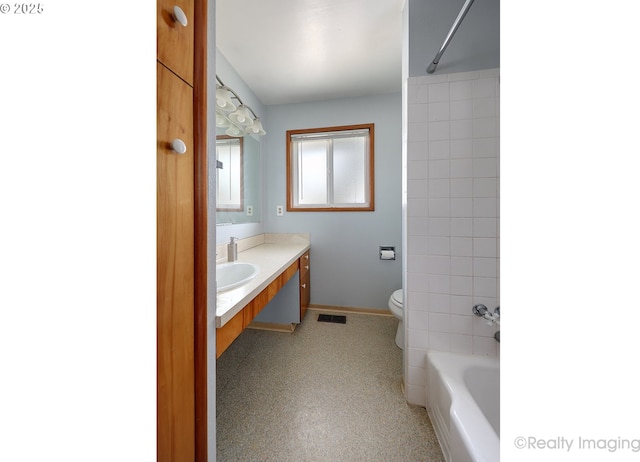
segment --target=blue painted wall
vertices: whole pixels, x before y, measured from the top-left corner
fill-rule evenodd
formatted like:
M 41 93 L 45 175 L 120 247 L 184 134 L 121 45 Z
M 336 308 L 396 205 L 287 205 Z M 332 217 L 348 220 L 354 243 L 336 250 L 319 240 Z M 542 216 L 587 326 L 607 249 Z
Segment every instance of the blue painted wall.
M 401 192 L 402 182 L 401 93 L 326 101 L 320 102 L 267 106 L 266 153 L 263 160 L 265 195 L 263 214 L 265 232 L 298 232 L 311 234 L 311 304 L 366 308 L 386 309 L 389 295 L 402 284 L 401 265 Z M 276 206 L 286 206 L 286 131 L 291 129 L 314 128 L 328 126 L 375 123 L 375 212 L 287 212 L 281 217 L 276 216 Z M 398 258 L 394 261 L 380 261 L 378 253 L 379 245 L 395 245 Z

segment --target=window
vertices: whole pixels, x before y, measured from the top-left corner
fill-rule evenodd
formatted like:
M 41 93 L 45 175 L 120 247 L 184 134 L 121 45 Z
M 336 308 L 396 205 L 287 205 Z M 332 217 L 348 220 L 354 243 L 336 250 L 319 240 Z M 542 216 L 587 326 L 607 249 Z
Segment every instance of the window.
M 216 159 L 222 163 L 221 168 L 216 169 L 217 174 L 216 211 L 243 211 L 243 139 L 226 136 L 217 136 L 216 143 Z
M 287 131 L 287 211 L 374 211 L 374 124 L 359 125 Z

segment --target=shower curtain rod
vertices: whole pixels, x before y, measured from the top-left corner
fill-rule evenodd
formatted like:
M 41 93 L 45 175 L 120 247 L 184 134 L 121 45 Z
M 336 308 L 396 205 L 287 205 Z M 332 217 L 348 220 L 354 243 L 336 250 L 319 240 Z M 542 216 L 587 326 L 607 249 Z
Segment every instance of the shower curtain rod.
M 474 0 L 466 0 L 462 8 L 454 22 L 450 30 L 445 39 L 443 44 L 433 60 L 429 65 L 427 69 L 427 73 L 431 74 L 435 71 L 441 57 L 457 30 L 468 11 L 470 7 Z

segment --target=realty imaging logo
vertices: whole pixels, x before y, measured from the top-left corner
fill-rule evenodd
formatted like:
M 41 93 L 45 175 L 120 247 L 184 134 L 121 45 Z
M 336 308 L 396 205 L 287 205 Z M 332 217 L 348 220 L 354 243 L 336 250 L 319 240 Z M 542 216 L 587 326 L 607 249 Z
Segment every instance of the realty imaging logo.
M 528 450 L 542 450 L 563 451 L 567 452 L 581 450 L 594 450 L 612 452 L 623 451 L 640 452 L 640 438 L 624 438 L 620 437 L 610 438 L 591 438 L 582 436 L 569 438 L 562 436 L 558 436 L 550 438 L 541 438 L 534 436 L 519 436 L 514 439 L 514 445 L 517 449 Z

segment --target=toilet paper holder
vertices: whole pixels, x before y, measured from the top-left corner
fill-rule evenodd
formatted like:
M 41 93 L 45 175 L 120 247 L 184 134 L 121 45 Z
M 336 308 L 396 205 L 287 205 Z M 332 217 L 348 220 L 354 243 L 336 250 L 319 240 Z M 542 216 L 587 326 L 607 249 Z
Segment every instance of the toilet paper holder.
M 379 256 L 380 260 L 394 260 L 396 259 L 395 250 L 395 246 L 380 246 L 379 249 Z

